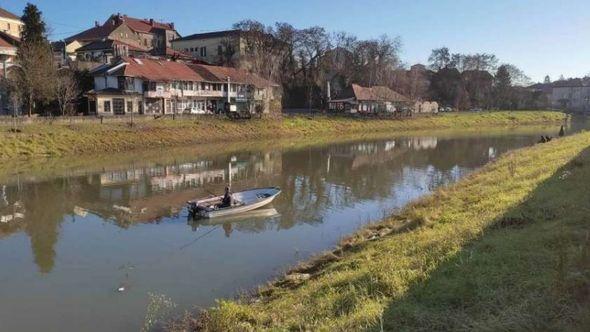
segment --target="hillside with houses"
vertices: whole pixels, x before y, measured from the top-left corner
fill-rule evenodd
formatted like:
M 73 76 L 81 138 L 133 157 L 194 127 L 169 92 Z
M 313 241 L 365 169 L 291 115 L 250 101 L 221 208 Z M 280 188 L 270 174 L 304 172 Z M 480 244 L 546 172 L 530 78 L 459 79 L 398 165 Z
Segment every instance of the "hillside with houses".
M 573 111 L 590 111 L 590 78 L 563 79 L 532 84 L 521 70 L 512 65 L 501 63 L 492 53 L 454 54 L 445 47 L 433 49 L 429 65 L 417 64 L 407 67 L 400 58 L 400 44 L 398 39 L 385 36 L 375 40 L 360 40 L 356 36 L 344 33 L 331 33 L 320 27 L 298 29 L 285 22 L 270 27 L 249 19 L 239 22 L 227 30 L 193 34 L 177 31 L 174 22 L 161 22 L 151 18 L 138 18 L 117 12 L 62 40 L 48 41 L 43 14 L 33 4 L 24 11 L 22 16 L 0 9 L 0 50 L 3 82 L 0 94 L 0 111 L 5 114 L 47 115 L 200 114 L 262 114 L 296 110 L 367 114 L 389 113 L 398 115 L 444 111 L 494 109 L 561 109 Z M 27 24 L 32 25 L 32 37 L 27 37 Z

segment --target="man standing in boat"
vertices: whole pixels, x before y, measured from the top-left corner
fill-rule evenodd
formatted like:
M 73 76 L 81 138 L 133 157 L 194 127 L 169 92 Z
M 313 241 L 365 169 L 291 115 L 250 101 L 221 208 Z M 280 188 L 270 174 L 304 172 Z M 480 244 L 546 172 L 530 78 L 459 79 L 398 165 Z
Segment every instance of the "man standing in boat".
M 222 208 L 231 207 L 233 202 L 232 195 L 231 195 L 229 186 L 226 186 L 225 188 L 225 192 L 221 203 L 219 207 Z

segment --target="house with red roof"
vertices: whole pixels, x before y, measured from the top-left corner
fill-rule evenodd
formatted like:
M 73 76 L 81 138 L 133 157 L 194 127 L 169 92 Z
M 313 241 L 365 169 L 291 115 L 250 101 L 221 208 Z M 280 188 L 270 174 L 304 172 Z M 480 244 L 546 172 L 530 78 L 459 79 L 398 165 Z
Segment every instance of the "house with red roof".
M 18 39 L 20 39 L 22 30 L 25 24 L 21 21 L 20 17 L 0 7 L 0 32 L 2 32 Z
M 9 69 L 15 61 L 18 46 L 20 41 L 21 32 L 24 25 L 18 16 L 4 9 L 0 8 L 0 63 L 2 67 L 0 70 L 0 77 L 4 77 L 8 75 Z M 2 88 L 0 88 L 0 113 L 1 115 L 8 106 L 6 91 Z
M 122 57 L 111 64 L 106 64 L 92 71 L 94 78 L 94 89 L 87 93 L 90 111 L 99 115 L 122 115 L 131 113 L 144 114 L 178 114 L 185 113 L 200 114 L 224 112 L 231 104 L 241 111 L 258 112 L 268 112 L 272 101 L 279 98 L 275 91 L 278 85 L 241 69 L 187 63 L 162 59 Z
M 17 51 L 17 47 L 20 41 L 21 32 L 24 25 L 18 16 L 4 9 L 0 8 L 0 61 L 3 67 L 0 75 L 4 76 L 8 68 L 14 60 Z
M 77 54 L 82 60 L 87 60 L 87 57 L 95 58 L 106 62 L 110 55 L 114 54 L 122 56 L 134 55 L 138 52 L 144 52 L 153 55 L 165 56 L 171 47 L 171 41 L 180 37 L 174 26 L 174 23 L 158 22 L 153 19 L 143 19 L 135 18 L 117 13 L 112 15 L 103 23 L 95 22 L 95 26 L 69 37 L 64 40 L 66 44 L 66 53 L 69 55 Z M 108 46 L 111 46 L 105 50 L 101 49 Z

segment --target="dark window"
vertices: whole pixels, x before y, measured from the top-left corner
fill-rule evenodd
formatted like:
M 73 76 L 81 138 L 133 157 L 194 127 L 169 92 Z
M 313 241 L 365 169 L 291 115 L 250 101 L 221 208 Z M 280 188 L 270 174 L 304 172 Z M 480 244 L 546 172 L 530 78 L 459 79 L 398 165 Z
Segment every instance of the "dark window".
M 194 52 L 194 48 L 190 48 L 190 52 Z
M 125 103 L 124 99 L 120 98 L 114 98 L 113 101 L 113 108 L 114 114 L 119 114 L 117 115 L 125 114 Z
M 218 54 L 220 57 L 223 53 L 223 49 L 222 45 L 218 45 Z
M 206 47 L 201 47 L 200 50 L 200 56 L 202 57 L 206 57 L 207 55 L 207 51 Z
M 105 100 L 104 103 L 104 112 L 106 112 L 110 113 L 111 111 L 111 101 L 109 100 Z
M 132 77 L 127 77 L 122 76 L 118 77 L 118 86 L 120 90 L 131 91 L 135 90 L 134 89 L 134 78 Z
M 133 112 L 133 101 L 127 101 L 127 112 L 131 112 L 129 113 Z

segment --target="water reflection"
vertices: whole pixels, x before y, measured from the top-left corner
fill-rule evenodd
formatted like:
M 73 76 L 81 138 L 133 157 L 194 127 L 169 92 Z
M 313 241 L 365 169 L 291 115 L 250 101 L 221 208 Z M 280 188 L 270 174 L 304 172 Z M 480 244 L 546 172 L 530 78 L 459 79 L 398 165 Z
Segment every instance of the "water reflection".
M 235 189 L 263 186 L 278 185 L 284 190 L 276 204 L 277 216 L 252 217 L 248 220 L 226 220 L 221 225 L 226 237 L 231 237 L 234 232 L 258 232 L 290 229 L 299 224 L 321 224 L 330 211 L 341 211 L 367 200 L 378 201 L 400 196 L 411 198 L 455 180 L 468 171 L 487 162 L 508 149 L 529 144 L 534 140 L 534 136 L 501 136 L 484 138 L 440 139 L 436 137 L 419 137 L 401 138 L 379 141 L 368 141 L 289 151 L 246 152 L 203 159 L 195 157 L 172 164 L 158 164 L 156 160 L 150 166 L 115 169 L 97 173 L 80 174 L 43 181 L 21 181 L 17 178 L 15 183 L 1 186 L 0 199 L 0 238 L 22 231 L 28 236 L 35 263 L 41 273 L 50 273 L 55 265 L 56 243 L 59 238 L 60 226 L 68 216 L 73 220 L 84 219 L 90 214 L 126 229 L 138 223 L 158 223 L 182 218 L 184 203 L 188 200 L 220 192 L 231 176 Z M 212 226 L 188 221 L 188 229 L 195 231 L 201 226 Z

